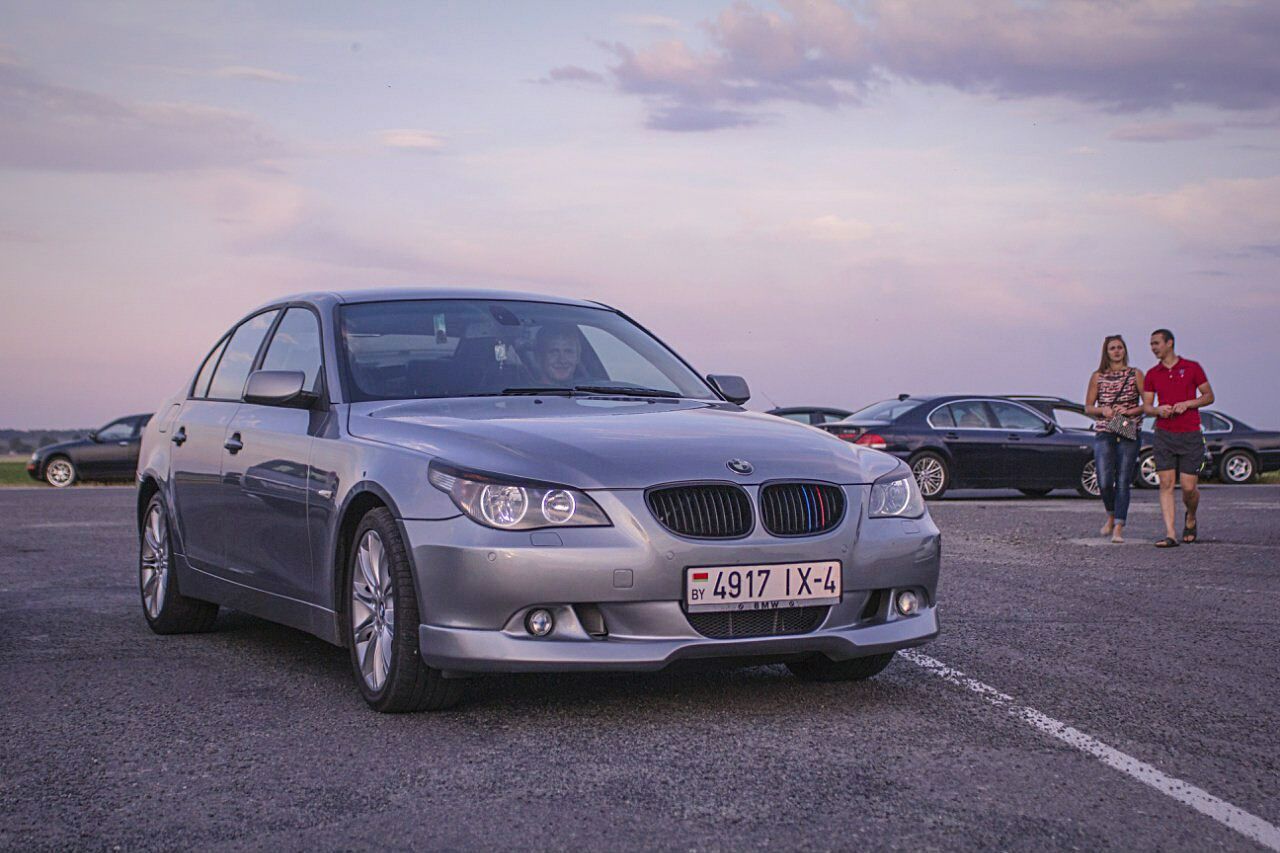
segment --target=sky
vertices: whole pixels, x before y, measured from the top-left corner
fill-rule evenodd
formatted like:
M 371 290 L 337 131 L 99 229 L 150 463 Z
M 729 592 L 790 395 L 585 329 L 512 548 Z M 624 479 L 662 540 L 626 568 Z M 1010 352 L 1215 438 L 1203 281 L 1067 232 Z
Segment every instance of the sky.
M 1223 410 L 1259 427 L 1280 428 L 1275 337 L 1280 324 L 1280 2 L 927 0 L 318 3 L 4 2 L 0 4 L 0 427 L 83 427 L 154 408 L 188 378 L 216 338 L 255 305 L 291 292 L 404 285 L 492 286 L 600 300 L 628 312 L 705 372 L 744 374 L 755 395 L 749 406 L 826 405 L 852 409 L 898 393 L 1044 393 L 1081 399 L 1106 334 L 1123 333 L 1139 367 L 1150 366 L 1150 330 L 1173 328 L 1180 352 L 1203 363 Z

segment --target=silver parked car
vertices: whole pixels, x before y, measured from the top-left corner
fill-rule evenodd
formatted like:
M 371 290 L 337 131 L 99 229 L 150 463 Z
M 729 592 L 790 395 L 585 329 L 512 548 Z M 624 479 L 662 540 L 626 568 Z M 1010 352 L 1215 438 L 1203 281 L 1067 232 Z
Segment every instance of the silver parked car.
M 862 679 L 882 671 L 898 649 L 926 642 L 937 635 L 936 598 L 941 539 L 905 462 L 798 424 L 741 409 L 750 393 L 738 376 L 701 376 L 667 346 L 620 312 L 598 304 L 508 292 L 399 289 L 283 298 L 251 313 L 217 342 L 186 385 L 160 408 L 144 433 L 137 477 L 141 599 L 146 620 L 157 634 L 208 630 L 221 604 L 298 628 L 348 648 L 356 683 L 370 705 L 381 712 L 445 708 L 457 702 L 465 678 L 478 673 L 565 670 L 655 670 L 685 658 L 784 663 L 802 680 Z

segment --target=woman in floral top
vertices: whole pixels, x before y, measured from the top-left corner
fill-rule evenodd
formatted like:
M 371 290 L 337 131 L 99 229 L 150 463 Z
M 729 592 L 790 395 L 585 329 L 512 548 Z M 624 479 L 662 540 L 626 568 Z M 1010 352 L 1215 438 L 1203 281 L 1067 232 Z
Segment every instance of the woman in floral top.
M 1129 365 L 1127 347 L 1121 335 L 1111 335 L 1104 338 L 1099 369 L 1090 376 L 1084 412 L 1095 417 L 1095 462 L 1099 487 L 1108 517 L 1100 532 L 1103 536 L 1110 535 L 1113 543 L 1123 543 L 1123 531 L 1126 521 L 1139 446 L 1138 437 L 1130 438 L 1122 434 L 1125 430 L 1117 415 L 1140 427 L 1143 410 L 1141 402 L 1144 378 L 1142 371 Z

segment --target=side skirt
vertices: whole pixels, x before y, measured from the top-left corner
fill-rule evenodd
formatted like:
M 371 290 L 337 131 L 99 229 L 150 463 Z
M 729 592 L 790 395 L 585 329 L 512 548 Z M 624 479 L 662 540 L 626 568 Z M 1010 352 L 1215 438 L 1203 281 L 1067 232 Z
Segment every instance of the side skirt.
M 185 558 L 181 564 L 183 570 L 179 582 L 182 594 L 197 599 L 213 602 L 309 633 L 335 645 L 342 645 L 336 614 L 332 611 L 314 604 L 267 592 L 214 575 L 192 566 Z

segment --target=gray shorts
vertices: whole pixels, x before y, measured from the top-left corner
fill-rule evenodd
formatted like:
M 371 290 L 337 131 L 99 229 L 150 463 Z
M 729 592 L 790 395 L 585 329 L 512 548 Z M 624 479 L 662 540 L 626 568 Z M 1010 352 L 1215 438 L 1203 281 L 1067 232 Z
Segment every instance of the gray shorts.
M 1173 432 L 1156 428 L 1154 432 L 1153 453 L 1156 471 L 1175 470 L 1181 474 L 1198 475 L 1205 460 L 1205 444 L 1203 433 L 1198 430 L 1191 432 Z

